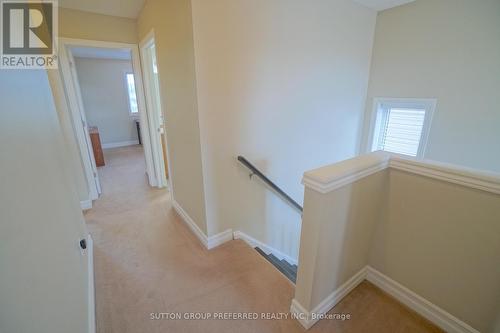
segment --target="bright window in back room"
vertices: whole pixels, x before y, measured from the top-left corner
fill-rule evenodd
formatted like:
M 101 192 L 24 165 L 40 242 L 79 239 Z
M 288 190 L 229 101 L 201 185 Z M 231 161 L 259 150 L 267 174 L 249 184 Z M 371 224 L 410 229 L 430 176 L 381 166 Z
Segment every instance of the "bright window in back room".
M 134 75 L 131 73 L 126 73 L 126 84 L 128 95 L 129 100 L 130 114 L 133 115 L 137 115 L 138 113 L 138 108 L 136 92 L 135 88 L 135 84 Z
M 374 114 L 372 118 L 370 142 L 369 146 L 371 151 L 381 150 L 415 157 L 422 158 L 424 154 L 435 104 L 435 100 L 407 99 L 376 99 Z

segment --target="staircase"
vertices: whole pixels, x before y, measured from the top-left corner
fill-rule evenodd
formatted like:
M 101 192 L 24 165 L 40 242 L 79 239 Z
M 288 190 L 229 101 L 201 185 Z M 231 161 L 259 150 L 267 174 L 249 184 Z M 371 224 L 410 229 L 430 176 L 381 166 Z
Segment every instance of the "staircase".
M 266 254 L 263 250 L 256 246 L 255 250 L 259 253 L 273 265 L 291 281 L 294 283 L 296 282 L 297 270 L 297 265 L 293 265 L 289 263 L 284 259 L 281 259 L 281 260 L 272 254 Z

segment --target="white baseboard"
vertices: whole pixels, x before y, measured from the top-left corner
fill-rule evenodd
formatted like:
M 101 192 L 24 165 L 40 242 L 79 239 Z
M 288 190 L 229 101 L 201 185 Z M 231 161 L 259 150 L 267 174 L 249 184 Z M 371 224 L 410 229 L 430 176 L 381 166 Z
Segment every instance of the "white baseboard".
M 323 300 L 323 301 L 310 312 L 303 307 L 296 299 L 292 300 L 290 311 L 301 324 L 304 328 L 308 329 L 314 325 L 318 320 L 316 315 L 316 319 L 312 318 L 312 313 L 317 315 L 326 313 L 330 310 L 346 296 L 351 291 L 365 279 L 372 283 L 387 293 L 406 306 L 449 333 L 479 333 L 479 331 L 422 297 L 370 266 L 366 266 L 357 273 Z
M 330 310 L 346 296 L 350 292 L 364 280 L 366 276 L 367 268 L 364 267 L 348 280 L 328 296 L 310 312 L 305 309 L 296 299 L 293 299 L 290 310 L 305 329 L 309 329 L 311 327 L 319 320 L 317 315 L 325 314 Z
M 206 248 L 210 250 L 224 243 L 233 239 L 233 234 L 231 229 L 229 229 L 213 236 L 207 237 L 205 234 L 192 219 L 182 207 L 176 200 L 172 200 L 172 204 L 174 208 L 195 235 Z
M 281 260 L 284 259 L 289 263 L 296 266 L 298 262 L 297 259 L 285 254 L 278 250 L 260 241 L 255 239 L 241 231 L 235 231 L 233 234 L 234 239 L 242 239 L 253 248 L 258 247 L 267 254 L 272 254 Z
M 228 229 L 226 230 L 213 236 L 208 237 L 207 247 L 208 249 L 212 249 L 226 242 L 233 240 L 233 234 L 232 229 Z
M 131 141 L 127 141 L 108 143 L 103 143 L 102 146 L 103 149 L 115 148 L 129 146 L 136 145 L 140 144 L 138 140 L 129 140 Z
M 88 199 L 90 200 L 86 200 L 80 201 L 80 205 L 82 210 L 87 210 L 92 208 L 92 200 Z
M 95 308 L 95 286 L 94 275 L 93 240 L 90 234 L 87 237 L 87 245 L 88 267 L 88 333 L 96 333 Z
M 396 299 L 422 316 L 435 324 L 447 332 L 452 333 L 479 333 L 479 331 L 427 300 L 375 269 L 367 265 L 367 274 L 366 279 L 389 294 Z
M 172 205 L 173 207 L 195 235 L 200 241 L 202 243 L 204 247 L 207 247 L 208 243 L 208 239 L 206 235 L 204 233 L 198 226 L 191 218 L 187 213 L 180 205 L 176 200 L 172 200 Z

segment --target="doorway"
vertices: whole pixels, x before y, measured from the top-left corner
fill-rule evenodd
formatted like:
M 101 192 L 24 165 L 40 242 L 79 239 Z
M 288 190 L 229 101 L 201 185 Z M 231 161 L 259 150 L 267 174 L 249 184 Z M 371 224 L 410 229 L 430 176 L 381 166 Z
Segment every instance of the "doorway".
M 103 191 L 99 177 L 98 166 L 103 164 L 102 156 L 95 147 L 96 135 L 102 149 L 124 150 L 128 146 L 133 146 L 135 156 L 139 152 L 144 157 L 143 169 L 147 176 L 147 183 L 153 187 L 166 187 L 166 175 L 154 165 L 158 163 L 165 163 L 162 151 L 153 147 L 157 131 L 155 127 L 150 127 L 151 119 L 156 115 L 147 111 L 138 48 L 135 44 L 118 43 L 60 38 L 60 67 L 76 139 L 79 147 L 82 163 L 88 186 L 90 200 L 96 200 Z M 109 89 L 103 81 L 107 80 L 108 75 L 101 75 L 97 81 L 88 80 L 89 74 L 87 70 L 92 62 L 96 63 L 97 59 L 110 62 L 108 67 L 100 64 L 102 70 L 107 72 L 117 66 L 116 62 L 122 61 L 120 72 L 117 84 L 113 89 Z M 117 115 L 121 112 L 120 119 L 110 117 L 114 111 Z M 99 74 L 99 69 L 94 69 L 95 74 Z M 118 106 L 117 100 L 121 100 L 122 104 Z M 96 106 L 99 101 L 106 102 Z M 104 112 L 98 113 L 99 108 Z M 86 80 L 81 81 L 84 75 Z
M 152 129 L 151 144 L 154 156 L 156 157 L 153 161 L 154 166 L 159 176 L 159 180 L 163 186 L 168 186 L 170 173 L 168 161 L 169 161 L 165 128 L 165 118 L 162 109 L 160 90 L 160 86 L 154 31 L 152 31 L 140 42 L 140 47 L 141 59 L 144 77 L 144 86 L 146 94 L 146 102 L 147 108 L 150 112 L 149 124 Z

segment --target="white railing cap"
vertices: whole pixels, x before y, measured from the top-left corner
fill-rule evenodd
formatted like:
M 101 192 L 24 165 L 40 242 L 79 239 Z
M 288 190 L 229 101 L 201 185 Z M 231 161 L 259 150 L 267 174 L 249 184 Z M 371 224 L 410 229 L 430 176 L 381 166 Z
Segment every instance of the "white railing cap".
M 327 193 L 387 168 L 395 169 L 473 188 L 497 194 L 500 194 L 500 174 L 491 172 L 477 170 L 456 165 L 428 160 L 417 160 L 413 158 L 402 155 L 379 151 L 367 154 L 309 171 L 305 172 L 302 181 L 305 186 L 321 193 Z
M 309 171 L 305 172 L 302 181 L 305 186 L 313 189 L 321 193 L 326 193 L 384 169 L 388 166 L 391 156 L 388 152 L 378 151 L 372 153 L 363 155 L 333 164 Z

